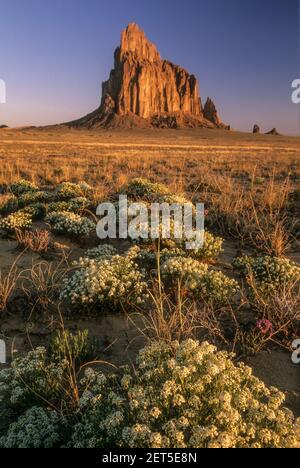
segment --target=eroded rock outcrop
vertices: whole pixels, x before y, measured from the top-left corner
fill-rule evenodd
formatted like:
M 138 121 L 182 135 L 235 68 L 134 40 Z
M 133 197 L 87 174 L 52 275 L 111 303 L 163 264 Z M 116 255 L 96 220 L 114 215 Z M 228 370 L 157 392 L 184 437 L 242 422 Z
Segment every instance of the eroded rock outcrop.
M 114 67 L 108 80 L 102 84 L 102 98 L 100 108 L 82 119 L 70 124 L 74 126 L 132 127 L 165 127 L 169 128 L 190 127 L 224 127 L 213 102 L 209 98 L 203 110 L 199 90 L 198 81 L 194 75 L 188 73 L 185 69 L 166 60 L 162 60 L 156 46 L 147 39 L 144 32 L 135 24 L 130 24 L 122 34 L 120 47 L 115 50 Z

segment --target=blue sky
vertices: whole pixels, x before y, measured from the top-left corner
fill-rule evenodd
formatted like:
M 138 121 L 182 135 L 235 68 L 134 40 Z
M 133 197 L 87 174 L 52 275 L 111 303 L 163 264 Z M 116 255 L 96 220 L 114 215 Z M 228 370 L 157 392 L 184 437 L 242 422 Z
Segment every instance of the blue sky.
M 224 121 L 241 130 L 251 130 L 254 123 L 259 123 L 264 131 L 276 126 L 281 132 L 300 134 L 300 105 L 291 104 L 291 83 L 296 78 L 300 78 L 300 49 L 298 0 L 184 0 L 109 0 L 11 0 L 2 4 L 0 12 L 0 79 L 5 79 L 7 86 L 7 105 L 0 105 L 0 122 L 13 126 L 56 123 L 80 117 L 95 109 L 99 104 L 101 96 L 101 82 L 107 78 L 112 67 L 114 49 L 119 44 L 121 30 L 130 22 L 137 22 L 157 46 L 162 56 L 183 66 L 199 78 L 201 95 L 204 99 L 209 95 L 215 100 Z

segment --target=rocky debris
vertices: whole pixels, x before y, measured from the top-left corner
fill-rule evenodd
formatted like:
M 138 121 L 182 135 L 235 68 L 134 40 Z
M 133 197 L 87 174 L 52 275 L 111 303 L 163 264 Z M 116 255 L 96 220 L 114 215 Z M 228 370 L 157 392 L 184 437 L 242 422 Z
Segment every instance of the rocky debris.
M 209 98 L 203 111 L 197 78 L 181 67 L 161 58 L 156 46 L 149 41 L 143 31 L 136 24 L 132 23 L 122 33 L 120 46 L 116 49 L 114 59 L 114 68 L 111 72 L 108 80 L 102 84 L 102 98 L 100 107 L 96 111 L 81 119 L 70 123 L 67 125 L 78 127 L 141 127 L 145 128 L 150 127 L 172 128 L 187 127 L 228 128 L 223 125 L 213 102 Z
M 260 132 L 260 127 L 256 124 L 255 123 L 253 130 L 253 134 L 260 134 L 261 130 Z
M 265 134 L 270 135 L 280 136 L 280 133 L 276 130 L 278 129 L 274 128 L 273 129 Z

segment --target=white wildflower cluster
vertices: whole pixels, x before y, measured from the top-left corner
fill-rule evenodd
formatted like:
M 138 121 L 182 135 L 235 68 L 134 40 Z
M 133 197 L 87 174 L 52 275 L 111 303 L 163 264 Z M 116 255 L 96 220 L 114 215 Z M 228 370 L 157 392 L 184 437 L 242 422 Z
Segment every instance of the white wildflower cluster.
M 33 220 L 32 214 L 20 210 L 4 218 L 0 219 L 0 229 L 4 230 L 9 232 L 17 230 L 27 229 L 31 228 Z
M 53 196 L 50 192 L 40 191 L 36 191 L 34 192 L 27 192 L 21 195 L 18 199 L 18 201 L 19 207 L 23 207 L 29 205 L 39 203 L 46 203 L 50 201 L 53 197 Z
M 41 347 L 30 352 L 27 356 L 18 358 L 13 361 L 11 367 L 0 371 L 0 402 L 5 404 L 9 407 L 16 409 L 29 407 L 33 404 L 40 404 L 42 398 L 50 402 L 54 395 L 59 394 L 61 389 L 64 366 L 63 362 L 57 364 L 53 362 L 48 362 L 47 357 L 47 352 L 45 348 Z
M 71 199 L 68 201 L 61 201 L 50 203 L 48 206 L 48 212 L 55 212 L 66 211 L 71 212 L 78 213 L 90 207 L 91 203 L 87 198 L 83 197 L 76 197 L 78 198 Z
M 82 396 L 84 414 L 81 422 L 75 426 L 72 441 L 73 446 L 79 448 L 109 448 L 113 447 L 130 448 L 290 448 L 299 446 L 295 419 L 292 413 L 283 407 L 284 395 L 274 388 L 268 388 L 258 379 L 252 375 L 252 370 L 243 364 L 235 365 L 226 352 L 219 352 L 211 345 L 190 340 L 180 344 L 176 342 L 170 344 L 160 343 L 153 343 L 140 352 L 134 371 L 125 369 L 121 375 L 105 376 L 95 371 L 88 370 L 85 384 L 88 389 Z
M 206 302 L 217 304 L 222 304 L 232 300 L 239 290 L 239 284 L 234 280 L 229 278 L 220 271 L 208 270 L 208 265 L 202 263 L 190 258 L 177 257 L 167 260 L 162 266 L 161 271 L 163 280 L 166 285 L 176 288 L 180 285 L 181 290 L 186 291 L 194 298 L 203 300 Z
M 128 185 L 128 186 L 124 188 L 124 192 L 128 197 L 130 199 L 134 201 L 143 201 L 151 203 L 157 201 L 157 197 L 168 194 L 168 189 L 164 185 L 156 183 L 152 183 L 150 180 L 144 179 L 139 178 L 137 179 L 133 179 Z
M 114 308 L 118 308 L 123 304 L 131 303 L 140 304 L 146 299 L 147 295 L 146 293 L 147 285 L 144 280 L 144 276 L 138 269 L 137 265 L 128 258 L 116 255 L 108 259 L 102 259 L 98 260 L 92 259 L 81 259 L 79 266 L 79 270 L 75 272 L 71 278 L 65 281 L 61 294 L 61 298 L 69 301 L 74 304 L 96 306 L 100 304 L 105 304 Z
M 85 182 L 84 181 L 77 183 L 65 182 L 63 183 L 57 188 L 55 193 L 58 200 L 67 200 L 76 198 L 81 197 L 86 197 L 88 198 L 91 194 L 92 196 L 93 191 L 92 187 Z
M 47 215 L 45 221 L 50 225 L 54 232 L 61 234 L 69 235 L 73 236 L 86 237 L 95 229 L 95 225 L 90 219 L 81 216 L 74 213 L 68 212 L 62 211 L 64 212 L 54 212 Z
M 185 252 L 180 249 L 173 249 L 171 250 L 167 249 L 163 249 L 158 252 L 154 249 L 150 249 L 142 248 L 137 245 L 131 247 L 127 252 L 127 257 L 133 260 L 142 268 L 148 270 L 152 270 L 157 269 L 158 265 L 163 263 L 169 259 L 175 257 L 185 256 L 187 252 Z
M 115 255 L 117 254 L 117 250 L 112 246 L 107 244 L 104 244 L 99 246 L 92 249 L 87 250 L 86 255 L 87 258 L 90 259 L 100 260 L 105 259 L 109 259 Z
M 39 191 L 39 190 L 38 186 L 31 182 L 26 180 L 21 180 L 17 182 L 10 185 L 10 191 L 16 196 L 20 196 L 26 193 Z
M 250 285 L 254 283 L 261 291 L 266 293 L 279 290 L 286 287 L 293 286 L 296 282 L 300 281 L 300 266 L 288 259 L 284 258 L 271 257 L 269 256 L 255 258 L 245 256 L 235 260 L 234 265 L 248 281 Z
M 6 436 L 0 437 L 0 448 L 10 449 L 15 448 L 27 449 L 32 448 L 55 448 L 59 442 L 61 442 L 60 426 L 61 426 L 59 414 L 54 411 L 47 411 L 40 407 L 32 407 L 14 423 L 10 425 Z

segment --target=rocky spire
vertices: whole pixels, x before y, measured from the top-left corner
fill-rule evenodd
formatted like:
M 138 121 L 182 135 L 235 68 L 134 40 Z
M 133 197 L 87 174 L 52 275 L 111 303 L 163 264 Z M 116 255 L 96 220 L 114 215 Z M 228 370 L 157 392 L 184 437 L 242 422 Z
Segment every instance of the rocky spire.
M 203 114 L 204 114 L 204 118 L 210 121 L 217 126 L 219 126 L 223 123 L 222 122 L 219 116 L 215 105 L 211 98 L 208 98 L 205 104 Z
M 70 124 L 78 126 L 149 126 L 178 128 L 179 126 L 198 127 L 213 127 L 222 125 L 215 107 L 210 99 L 207 103 L 203 114 L 202 105 L 199 93 L 199 85 L 196 77 L 181 67 L 162 59 L 155 45 L 150 42 L 137 24 L 131 23 L 122 33 L 120 46 L 116 49 L 114 67 L 110 74 L 109 80 L 102 84 L 102 99 L 100 108 L 85 118 Z

